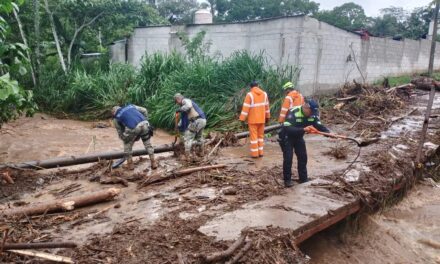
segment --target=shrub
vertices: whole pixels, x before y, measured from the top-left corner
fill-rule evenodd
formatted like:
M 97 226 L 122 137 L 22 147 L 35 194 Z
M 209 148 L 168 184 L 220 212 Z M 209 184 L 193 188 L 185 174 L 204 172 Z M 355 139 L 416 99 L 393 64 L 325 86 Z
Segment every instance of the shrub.
M 40 81 L 40 85 L 36 92 L 36 100 L 44 109 L 55 112 L 73 113 L 88 118 L 99 118 L 108 115 L 108 111 L 113 105 L 133 103 L 147 107 L 150 114 L 150 120 L 156 127 L 167 128 L 173 128 L 174 113 L 177 108 L 173 100 L 173 95 L 178 92 L 198 103 L 208 116 L 208 127 L 223 130 L 237 129 L 240 125 L 237 119 L 245 96 L 248 90 L 248 84 L 253 80 L 260 80 L 261 87 L 268 93 L 271 104 L 271 110 L 273 117 L 277 115 L 284 96 L 280 87 L 287 80 L 295 81 L 299 72 L 298 68 L 292 67 L 275 68 L 270 66 L 263 53 L 254 55 L 242 50 L 225 59 L 202 56 L 189 59 L 179 53 L 146 55 L 143 59 L 139 71 L 130 65 L 122 64 L 111 64 L 108 69 L 98 70 L 88 70 L 78 67 L 67 75 L 63 74 L 55 63 L 46 65 Z

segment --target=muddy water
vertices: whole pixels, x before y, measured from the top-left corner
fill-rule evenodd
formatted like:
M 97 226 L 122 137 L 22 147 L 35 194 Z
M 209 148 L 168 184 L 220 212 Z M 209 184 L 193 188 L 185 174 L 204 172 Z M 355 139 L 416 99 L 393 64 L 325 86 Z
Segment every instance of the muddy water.
M 330 230 L 320 233 L 302 245 L 304 252 L 311 257 L 313 263 L 339 263 L 343 264 L 364 263 L 440 263 L 440 188 L 436 187 L 419 185 L 399 204 L 378 215 L 369 216 L 361 221 L 360 228 L 353 231 L 352 227 L 340 225 Z
M 78 221 L 67 221 L 58 228 L 45 230 L 49 234 L 62 234 L 63 240 L 75 241 L 80 244 L 85 243 L 87 239 L 94 235 L 103 235 L 111 232 L 115 225 L 135 221 L 147 226 L 151 224 L 171 210 L 161 206 L 165 199 L 175 199 L 179 197 L 178 193 L 173 192 L 174 187 L 179 184 L 179 180 L 159 187 L 158 188 L 152 187 L 146 192 L 137 190 L 137 183 L 129 183 L 129 186 L 121 189 L 120 195 L 111 201 L 78 209 L 69 213 L 64 213 L 59 215 L 60 219 L 67 218 L 75 218 L 79 214 L 86 214 L 86 217 L 80 217 Z M 61 199 L 65 199 L 104 190 L 110 188 L 120 188 L 119 184 L 107 186 L 86 180 L 61 180 L 61 181 L 45 186 L 33 193 L 22 194 L 20 201 L 31 204 L 44 203 Z M 64 189 L 73 184 L 77 186 L 75 191 L 64 196 L 60 194 Z M 185 195 L 191 197 L 198 195 L 208 195 L 201 191 L 194 190 L 193 192 Z M 138 201 L 143 198 L 152 196 L 159 193 L 160 195 L 144 201 Z M 0 206 L 0 210 L 5 206 Z
M 282 166 L 282 153 L 279 145 L 274 138 L 264 140 L 266 141 L 264 149 L 265 153 L 264 158 L 254 159 L 250 158 L 248 141 L 244 140 L 240 142 L 241 146 L 239 147 L 221 149 L 221 157 L 218 158 L 218 162 L 230 164 L 238 169 L 257 171 L 265 167 Z M 308 156 L 308 170 L 310 179 L 318 178 L 321 176 L 327 175 L 333 171 L 341 170 L 347 167 L 347 160 L 338 160 L 331 156 L 324 154 L 339 144 L 346 144 L 333 139 L 324 138 L 324 137 L 316 135 L 306 135 L 305 138 Z M 356 147 L 352 144 L 348 144 L 349 150 L 349 155 L 348 160 L 353 159 L 356 153 Z M 296 158 L 294 158 L 292 167 L 295 175 L 296 175 L 295 169 L 297 166 Z
M 9 123 L 3 126 L 0 132 L 0 163 L 5 162 L 14 162 L 46 159 L 56 157 L 106 151 L 119 150 L 123 149 L 122 143 L 117 136 L 116 130 L 112 127 L 110 121 L 92 122 L 59 119 L 43 114 L 38 114 L 31 118 L 23 117 L 15 121 Z M 156 135 L 152 139 L 153 144 L 164 144 L 173 142 L 174 137 L 162 131 L 157 131 Z M 141 141 L 135 143 L 134 149 L 143 147 Z M 100 125 L 107 126 L 103 128 L 99 128 Z
M 379 214 L 366 216 L 361 218 L 359 227 L 354 228 L 350 225 L 341 224 L 315 236 L 302 245 L 302 250 L 311 257 L 312 263 L 340 263 L 344 264 L 363 263 L 440 263 L 440 188 L 437 184 L 417 185 L 403 201 Z M 381 135 L 383 139 L 391 138 L 406 137 L 408 141 L 419 139 L 413 134 L 421 129 L 423 122 L 423 116 L 429 96 L 425 95 L 418 100 L 414 107 L 416 112 L 394 124 Z M 396 157 L 401 157 L 411 155 L 408 151 L 409 147 L 404 143 L 393 146 L 388 152 Z M 433 114 L 438 114 L 440 110 L 440 96 L 436 95 L 433 107 Z M 428 150 L 436 147 L 431 143 L 427 142 L 424 148 Z M 431 134 L 436 130 L 431 129 L 427 132 Z
M 412 109 L 409 109 L 407 113 L 409 113 L 415 110 L 413 113 L 398 122 L 393 124 L 389 129 L 382 134 L 382 138 L 396 138 L 407 135 L 412 132 L 421 130 L 423 123 L 424 119 L 424 115 L 420 114 L 425 112 L 428 100 L 429 100 L 429 95 L 424 95 L 419 97 L 412 107 Z M 437 93 L 433 101 L 432 111 L 432 115 L 440 113 L 440 97 Z M 433 133 L 432 129 L 431 131 L 427 133 Z

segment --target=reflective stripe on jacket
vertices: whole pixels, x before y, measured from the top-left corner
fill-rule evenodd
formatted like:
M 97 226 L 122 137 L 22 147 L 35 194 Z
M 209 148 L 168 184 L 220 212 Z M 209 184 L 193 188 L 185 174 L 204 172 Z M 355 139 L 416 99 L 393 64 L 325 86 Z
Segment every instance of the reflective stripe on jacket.
M 322 132 L 330 132 L 320 121 L 319 117 L 313 115 L 306 118 L 302 110 L 302 106 L 298 106 L 293 108 L 292 108 L 287 112 L 285 121 L 283 124 L 284 127 L 287 127 L 292 126 L 298 128 L 304 128 L 308 126 L 313 126 L 317 129 Z
M 240 115 L 240 120 L 244 122 L 247 118 L 249 124 L 262 124 L 266 122 L 266 119 L 270 119 L 270 109 L 268 96 L 266 92 L 261 89 L 257 87 L 253 87 L 249 93 L 247 93 L 246 97 L 243 104 L 242 111 Z
M 278 121 L 279 123 L 283 123 L 285 120 L 286 115 L 288 110 L 294 107 L 303 105 L 304 103 L 304 97 L 297 91 L 291 91 L 285 98 L 281 109 Z

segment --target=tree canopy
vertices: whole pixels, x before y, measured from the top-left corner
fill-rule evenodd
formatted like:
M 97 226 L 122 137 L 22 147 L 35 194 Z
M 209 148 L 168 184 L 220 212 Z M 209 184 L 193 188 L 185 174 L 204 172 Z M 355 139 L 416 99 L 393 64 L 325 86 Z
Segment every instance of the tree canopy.
M 318 13 L 315 17 L 320 20 L 341 28 L 352 31 L 366 27 L 368 19 L 363 8 L 360 5 L 350 2 L 337 7 L 330 11 L 322 11 Z
M 313 1 L 307 0 L 207 0 L 216 21 L 226 21 L 230 22 L 252 20 L 258 19 L 302 14 L 307 15 L 313 15 L 317 13 L 319 9 L 319 4 Z

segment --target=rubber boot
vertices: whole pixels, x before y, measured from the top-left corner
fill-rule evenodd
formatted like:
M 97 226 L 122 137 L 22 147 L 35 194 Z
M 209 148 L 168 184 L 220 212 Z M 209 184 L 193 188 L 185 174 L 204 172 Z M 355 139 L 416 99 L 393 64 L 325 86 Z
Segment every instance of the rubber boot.
M 151 169 L 153 170 L 157 169 L 158 166 L 156 161 L 154 155 L 149 155 L 151 164 Z
M 286 181 L 284 182 L 285 188 L 289 188 L 293 186 L 293 182 L 290 180 L 291 181 Z
M 127 159 L 127 162 L 123 167 L 128 170 L 134 170 L 133 160 L 131 157 Z

